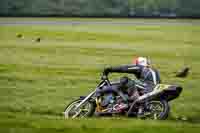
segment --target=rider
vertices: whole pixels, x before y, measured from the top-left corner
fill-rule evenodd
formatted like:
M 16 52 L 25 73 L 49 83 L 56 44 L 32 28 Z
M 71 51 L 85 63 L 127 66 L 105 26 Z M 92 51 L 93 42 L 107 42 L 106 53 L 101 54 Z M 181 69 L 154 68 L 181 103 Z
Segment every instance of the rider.
M 122 77 L 120 80 L 120 84 L 113 86 L 108 86 L 98 91 L 97 90 L 97 94 L 101 94 L 110 91 L 108 92 L 112 91 L 117 92 L 123 99 L 123 100 L 125 104 L 128 100 L 123 94 L 122 92 L 121 94 L 120 88 L 125 88 L 128 90 L 134 90 L 131 88 L 138 88 L 143 89 L 143 93 L 147 93 L 152 91 L 153 87 L 161 82 L 159 74 L 159 72 L 155 69 L 151 67 L 151 63 L 149 59 L 145 57 L 136 57 L 138 58 L 134 59 L 131 65 L 126 65 L 114 67 L 109 67 L 105 68 L 103 74 L 105 78 L 109 75 L 108 74 L 113 72 L 120 73 L 125 73 L 134 74 L 138 80 L 133 80 L 127 77 Z M 127 108 L 127 106 L 123 106 L 122 108 Z

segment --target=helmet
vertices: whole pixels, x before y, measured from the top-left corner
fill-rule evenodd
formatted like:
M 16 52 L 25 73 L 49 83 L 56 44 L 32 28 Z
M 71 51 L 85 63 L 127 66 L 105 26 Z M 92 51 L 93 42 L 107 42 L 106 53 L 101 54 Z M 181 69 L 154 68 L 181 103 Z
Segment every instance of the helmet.
M 137 58 L 133 60 L 133 64 L 147 67 L 148 66 L 150 66 L 150 60 L 148 58 L 144 57 L 137 57 Z

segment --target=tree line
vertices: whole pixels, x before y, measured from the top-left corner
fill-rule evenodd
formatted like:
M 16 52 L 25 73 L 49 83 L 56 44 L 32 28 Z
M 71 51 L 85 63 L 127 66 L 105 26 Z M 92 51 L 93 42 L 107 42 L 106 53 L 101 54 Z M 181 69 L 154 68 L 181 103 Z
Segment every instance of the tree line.
M 68 16 L 91 17 L 136 17 L 134 16 L 141 17 L 200 17 L 200 0 L 33 0 L 1 0 L 0 7 L 0 15 L 3 16 Z

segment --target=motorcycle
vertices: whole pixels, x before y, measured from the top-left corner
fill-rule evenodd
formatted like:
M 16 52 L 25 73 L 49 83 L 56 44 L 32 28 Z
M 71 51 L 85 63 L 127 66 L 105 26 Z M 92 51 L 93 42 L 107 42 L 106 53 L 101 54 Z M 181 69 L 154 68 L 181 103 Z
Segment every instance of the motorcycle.
M 103 75 L 99 84 L 89 95 L 85 96 L 81 96 L 77 99 L 68 104 L 63 113 L 66 119 L 71 118 L 81 118 L 94 116 L 118 116 L 137 117 L 146 119 L 157 119 L 162 120 L 167 119 L 168 115 L 169 115 L 170 109 L 169 103 L 170 101 L 175 99 L 179 96 L 182 91 L 182 87 L 180 86 L 175 85 L 159 84 L 156 85 L 151 92 L 143 94 L 140 93 L 139 97 L 137 97 L 134 101 L 130 101 L 128 102 L 128 106 L 126 109 L 122 110 L 118 109 L 119 106 L 122 98 L 121 96 L 113 94 L 112 93 L 99 96 L 96 95 L 97 90 L 101 89 L 106 86 L 111 86 L 120 83 L 112 83 L 108 78 L 108 76 Z M 144 89 L 140 84 L 136 82 L 136 86 L 138 91 Z M 105 105 L 103 105 L 103 104 L 108 97 L 110 97 L 109 104 Z M 142 108 L 142 114 L 138 112 L 140 112 L 140 108 Z

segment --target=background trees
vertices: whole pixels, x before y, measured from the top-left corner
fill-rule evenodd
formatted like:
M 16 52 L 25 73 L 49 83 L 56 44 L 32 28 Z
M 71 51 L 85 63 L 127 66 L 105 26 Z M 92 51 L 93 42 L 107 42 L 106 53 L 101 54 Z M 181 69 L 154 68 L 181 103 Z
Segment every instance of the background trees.
M 125 16 L 123 17 L 130 16 L 164 16 L 171 17 L 175 16 L 194 17 L 200 17 L 200 0 L 33 0 L 35 1 L 29 0 L 1 0 L 0 7 L 0 15 L 8 15 L 21 16 L 26 15 L 34 16 L 32 15 L 39 16 L 46 16 L 50 15 L 61 16 L 120 16 Z

